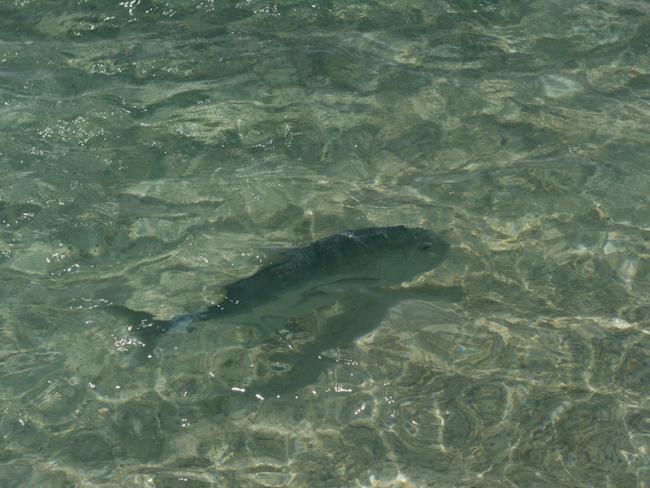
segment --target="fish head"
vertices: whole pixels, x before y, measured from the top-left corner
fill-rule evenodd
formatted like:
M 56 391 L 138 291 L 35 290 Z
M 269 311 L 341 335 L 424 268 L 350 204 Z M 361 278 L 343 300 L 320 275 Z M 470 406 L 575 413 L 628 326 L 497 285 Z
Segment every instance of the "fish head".
M 450 245 L 442 238 L 430 230 L 422 228 L 411 228 L 403 226 L 375 228 L 358 231 L 355 236 L 364 242 L 366 251 L 367 275 L 389 284 L 397 284 L 407 281 L 424 272 L 429 271 L 441 263 Z
M 397 248 L 394 253 L 401 262 L 401 279 L 402 281 L 411 279 L 417 275 L 430 270 L 439 265 L 444 258 L 448 250 L 449 246 L 448 242 L 430 230 L 422 228 L 395 228 L 395 236 L 392 241 Z

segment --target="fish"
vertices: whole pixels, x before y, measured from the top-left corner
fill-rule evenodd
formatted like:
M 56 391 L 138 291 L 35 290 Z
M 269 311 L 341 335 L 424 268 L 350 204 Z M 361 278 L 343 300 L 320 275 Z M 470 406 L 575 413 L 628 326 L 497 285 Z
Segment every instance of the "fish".
M 448 251 L 450 243 L 429 229 L 399 225 L 388 227 L 374 227 L 350 230 L 323 238 L 304 246 L 287 249 L 251 275 L 226 285 L 223 291 L 224 298 L 218 303 L 196 312 L 177 315 L 167 319 L 157 319 L 151 313 L 134 311 L 118 305 L 111 305 L 112 309 L 138 322 L 129 328 L 138 338 L 145 349 L 151 351 L 160 337 L 186 333 L 205 322 L 223 320 L 236 317 L 252 321 L 256 327 L 267 331 L 280 328 L 292 317 L 302 316 L 335 301 L 350 302 L 364 300 L 375 305 L 390 302 L 384 290 L 407 281 L 439 265 Z M 340 332 L 340 338 L 361 335 Z

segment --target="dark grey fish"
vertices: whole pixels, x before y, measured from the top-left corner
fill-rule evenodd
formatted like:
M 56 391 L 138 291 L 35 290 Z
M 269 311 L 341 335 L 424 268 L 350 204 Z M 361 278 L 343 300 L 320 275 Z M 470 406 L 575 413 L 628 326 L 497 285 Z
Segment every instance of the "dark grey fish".
M 148 349 L 160 335 L 182 333 L 196 326 L 201 322 L 246 314 L 254 314 L 257 309 L 264 309 L 264 316 L 257 314 L 259 319 L 279 317 L 280 321 L 296 316 L 319 305 L 354 293 L 360 290 L 379 289 L 399 284 L 435 267 L 441 262 L 449 246 L 445 240 L 427 229 L 396 226 L 353 230 L 321 239 L 306 246 L 287 250 L 282 253 L 279 259 L 263 267 L 252 275 L 225 286 L 225 298 L 218 304 L 199 312 L 175 316 L 169 320 L 158 320 L 146 312 L 137 312 L 117 306 L 112 307 L 140 321 L 133 329 Z

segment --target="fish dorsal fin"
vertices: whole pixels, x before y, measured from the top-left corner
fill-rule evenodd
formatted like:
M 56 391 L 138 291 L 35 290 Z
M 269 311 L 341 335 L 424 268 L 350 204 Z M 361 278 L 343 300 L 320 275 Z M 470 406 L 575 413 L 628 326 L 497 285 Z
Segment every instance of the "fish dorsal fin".
M 285 262 L 288 257 L 289 249 L 285 248 L 272 247 L 270 248 L 263 248 L 258 251 L 257 255 L 260 262 L 261 266 L 266 267 L 270 266 L 279 265 Z

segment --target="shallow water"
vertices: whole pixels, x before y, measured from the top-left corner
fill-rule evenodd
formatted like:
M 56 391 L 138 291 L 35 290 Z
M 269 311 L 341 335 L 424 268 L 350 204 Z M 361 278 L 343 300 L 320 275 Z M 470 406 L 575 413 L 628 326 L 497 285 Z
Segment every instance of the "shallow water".
M 3 487 L 237 487 L 241 486 L 650 487 L 650 172 L 650 6 L 646 1 L 616 0 L 586 2 L 479 0 L 393 2 L 153 0 L 8 0 L 0 6 L 0 405 L 0 479 Z M 335 302 L 287 322 L 287 330 L 260 341 L 248 323 L 207 324 L 189 335 L 164 338 L 151 361 L 136 361 L 128 322 L 107 312 L 110 303 L 169 317 L 218 302 L 223 285 L 253 273 L 273 249 L 302 245 L 346 229 L 400 224 L 432 228 L 452 244 L 444 263 L 404 287 L 412 290 L 383 313 Z M 328 322 L 374 321 L 374 329 L 351 343 L 322 352 L 328 367 L 278 398 L 254 399 L 237 391 L 281 376 L 273 355 L 304 344 Z M 463 297 L 451 300 L 421 292 L 442 287 L 461 288 Z

